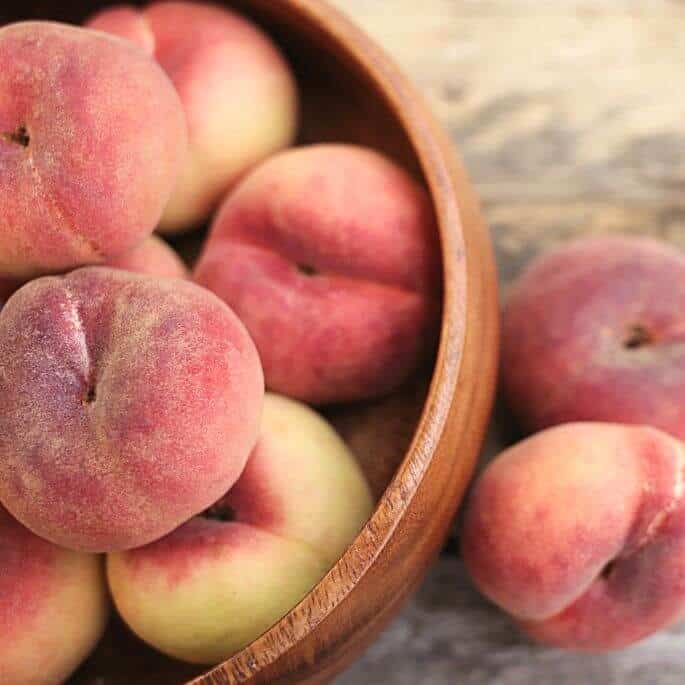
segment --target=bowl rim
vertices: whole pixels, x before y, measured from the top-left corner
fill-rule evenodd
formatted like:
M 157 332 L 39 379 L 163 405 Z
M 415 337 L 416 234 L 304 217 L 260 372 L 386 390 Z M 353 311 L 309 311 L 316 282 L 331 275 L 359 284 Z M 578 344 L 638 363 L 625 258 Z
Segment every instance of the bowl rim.
M 427 397 L 409 448 L 367 523 L 341 558 L 308 594 L 286 615 L 250 644 L 225 661 L 190 681 L 185 685 L 217 685 L 245 683 L 284 656 L 310 634 L 344 602 L 390 540 L 417 492 L 446 428 L 463 368 L 463 354 L 466 342 L 471 294 L 483 299 L 484 283 L 472 283 L 467 276 L 466 252 L 481 250 L 485 262 L 478 273 L 483 282 L 494 279 L 494 266 L 489 241 L 476 198 L 456 198 L 455 178 L 468 183 L 451 141 L 437 122 L 419 92 L 378 44 L 326 0 L 277 0 L 300 20 L 315 27 L 330 41 L 331 48 L 353 64 L 355 69 L 374 85 L 396 117 L 418 161 L 436 213 L 442 259 L 443 303 L 440 342 Z M 488 414 L 492 405 L 494 383 L 485 379 L 478 398 Z M 473 456 L 453 460 L 467 482 L 475 465 L 475 448 Z M 487 322 L 495 340 L 492 352 L 483 367 L 492 368 L 497 356 L 497 322 L 490 316 Z M 480 234 L 468 241 L 465 233 L 468 226 L 475 226 Z M 250 0 L 250 4 L 267 6 L 274 0 Z M 479 428 L 475 444 L 482 442 L 484 431 Z M 387 516 L 387 509 L 392 509 L 393 518 Z M 335 586 L 335 594 L 325 591 Z

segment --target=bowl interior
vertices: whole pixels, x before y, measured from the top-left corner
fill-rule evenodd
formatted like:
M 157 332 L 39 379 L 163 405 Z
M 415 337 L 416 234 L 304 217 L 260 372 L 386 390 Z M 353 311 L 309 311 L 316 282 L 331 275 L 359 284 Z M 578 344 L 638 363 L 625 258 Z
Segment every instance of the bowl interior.
M 294 68 L 301 93 L 302 107 L 299 143 L 335 141 L 368 145 L 394 158 L 426 185 L 413 147 L 400 120 L 378 87 L 337 41 L 304 14 L 292 10 L 295 3 L 282 3 L 271 0 L 234 0 L 224 3 L 239 10 L 259 22 L 278 43 Z M 408 448 L 425 402 L 433 366 L 431 361 L 403 390 L 384 400 L 327 409 L 328 416 L 355 451 L 370 481 L 375 494 L 379 498 L 394 475 Z M 143 645 L 115 618 L 99 648 L 70 681 L 71 685 L 168 685 L 184 682 L 204 672 L 207 668 L 184 665 L 166 658 Z M 0 9 L 0 24 L 27 19 L 45 19 L 78 23 L 102 6 L 111 3 L 71 0 L 5 0 Z M 175 239 L 176 246 L 188 261 L 192 262 L 201 244 L 203 230 L 189 236 Z

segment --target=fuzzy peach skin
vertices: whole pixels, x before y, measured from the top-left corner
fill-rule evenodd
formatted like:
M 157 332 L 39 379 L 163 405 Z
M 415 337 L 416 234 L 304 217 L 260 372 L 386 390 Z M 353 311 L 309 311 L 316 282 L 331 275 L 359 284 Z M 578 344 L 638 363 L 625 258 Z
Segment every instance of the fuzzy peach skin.
M 79 265 L 101 262 L 132 247 L 154 230 L 175 184 L 186 152 L 186 124 L 179 98 L 163 70 L 128 42 L 86 29 L 49 22 L 24 22 L 0 28 L 0 250 L 0 276 L 26 279 L 39 274 L 64 271 Z
M 473 490 L 467 508 L 462 540 L 465 563 L 480 590 L 517 620 L 525 631 L 539 641 L 576 650 L 599 651 L 625 647 L 678 620 L 685 610 L 685 554 L 684 447 L 681 442 L 653 428 L 599 423 L 573 423 L 549 429 L 504 452 L 487 468 Z
M 167 72 L 177 89 L 184 107 L 188 123 L 190 145 L 181 176 L 162 220 L 160 231 L 170 233 L 186 230 L 206 220 L 227 189 L 251 166 L 291 143 L 295 136 L 297 121 L 297 97 L 295 81 L 285 60 L 275 45 L 258 27 L 229 9 L 211 4 L 184 2 L 157 2 L 140 9 L 125 5 L 103 10 L 87 23 L 93 28 L 112 33 L 132 41 L 157 60 Z
M 133 248 L 123 254 L 109 259 L 103 266 L 107 266 L 137 273 L 173 278 L 189 278 L 189 272 L 179 255 L 163 240 L 152 234 Z M 23 285 L 24 281 L 8 279 L 0 279 L 0 309 L 13 293 Z
M 574 241 L 536 259 L 513 287 L 504 311 L 501 373 L 504 396 L 524 427 L 532 431 L 570 421 L 592 420 L 652 425 L 685 440 L 685 255 L 652 239 L 621 236 L 607 236 Z
M 107 266 L 132 272 L 170 278 L 189 278 L 189 272 L 183 261 L 171 246 L 157 236 L 151 235 L 133 249 L 108 261 Z
M 54 685 L 64 681 L 97 644 L 104 630 L 108 614 L 108 600 L 102 560 L 97 557 L 61 549 L 38 537 L 22 526 L 0 506 L 0 680 L 3 685 Z
M 257 438 L 263 393 L 263 377 L 257 353 L 245 329 L 229 308 L 207 291 L 183 280 L 154 278 L 101 267 L 89 267 L 62 277 L 37 278 L 16 292 L 0 312 L 0 502 L 29 529 L 59 545 L 85 551 L 107 551 L 138 546 L 161 537 L 214 502 L 238 479 Z
M 254 170 L 226 200 L 216 217 L 193 278 L 226 300 L 244 322 L 259 349 L 268 388 L 313 404 L 353 400 L 388 394 L 409 376 L 435 340 L 439 309 L 440 262 L 436 229 L 428 195 L 403 170 L 373 150 L 347 145 L 315 145 L 281 153 Z
M 107 566 L 110 586 L 116 606 L 126 622 L 143 640 L 169 655 L 195 663 L 218 663 L 252 641 L 293 608 L 338 560 L 372 513 L 372 500 L 367 483 L 348 448 L 326 421 L 304 405 L 280 396 L 266 394 L 260 438 L 241 479 L 204 517 L 196 517 L 168 536 L 144 548 L 109 555 Z

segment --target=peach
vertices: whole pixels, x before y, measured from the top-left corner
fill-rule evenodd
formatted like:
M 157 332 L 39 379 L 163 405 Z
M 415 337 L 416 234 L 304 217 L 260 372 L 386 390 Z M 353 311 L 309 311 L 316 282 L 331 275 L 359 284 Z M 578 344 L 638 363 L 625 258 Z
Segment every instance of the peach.
M 137 273 L 170 278 L 188 278 L 189 274 L 187 268 L 182 260 L 171 246 L 157 236 L 152 235 L 130 251 L 109 260 L 106 265 L 115 268 Z
M 0 28 L 0 173 L 0 275 L 25 279 L 42 273 L 64 271 L 83 264 L 100 263 L 133 247 L 154 229 L 171 194 L 186 152 L 186 123 L 178 96 L 162 69 L 128 42 L 85 29 L 48 22 L 24 22 Z
M 155 235 L 151 235 L 131 250 L 110 259 L 103 265 L 138 273 L 173 278 L 189 278 L 189 272 L 183 261 L 169 245 Z M 20 280 L 0 279 L 0 309 L 13 293 L 25 283 Z
M 651 427 L 579 422 L 549 429 L 504 452 L 485 470 L 470 496 L 463 531 L 463 552 L 466 565 L 476 583 L 486 596 L 510 613 L 531 636 L 545 643 L 579 650 L 598 651 L 625 647 L 678 620 L 685 611 L 685 552 L 684 447 L 681 442 Z
M 406 172 L 373 150 L 345 145 L 316 145 L 281 153 L 254 170 L 227 199 L 217 216 L 194 274 L 195 280 L 224 299 L 245 323 L 259 350 L 268 388 L 313 404 L 353 400 L 386 395 L 404 382 L 433 345 L 439 310 L 440 261 L 433 215 L 428 196 Z
M 106 551 L 143 545 L 164 535 L 214 502 L 237 480 L 256 441 L 263 394 L 263 377 L 257 353 L 244 327 L 228 308 L 210 293 L 187 281 L 148 277 L 102 267 L 88 267 L 65 276 L 36 279 L 16 292 L 0 312 L 0 503 L 35 533 L 57 544 L 82 551 Z
M 64 681 L 96 645 L 104 630 L 108 613 L 107 591 L 101 560 L 97 557 L 61 549 L 36 536 L 22 526 L 0 506 L 0 679 L 3 685 L 53 685 Z
M 266 394 L 260 438 L 240 481 L 202 517 L 194 518 L 168 536 L 144 548 L 108 555 L 107 569 L 113 600 L 126 623 L 145 641 L 169 655 L 195 663 L 218 663 L 252 641 L 293 608 L 338 560 L 371 514 L 372 502 L 369 489 L 351 453 L 329 424 L 309 408 L 287 398 Z
M 112 33 L 132 41 L 157 60 L 166 71 L 178 90 L 187 117 L 190 145 L 180 178 L 162 220 L 160 230 L 170 233 L 187 229 L 204 221 L 229 187 L 251 166 L 291 143 L 295 135 L 297 119 L 297 97 L 294 79 L 287 64 L 275 45 L 257 26 L 226 8 L 209 4 L 186 2 L 156 2 L 141 10 L 127 5 L 104 9 L 87 23 L 92 28 Z
M 651 239 L 610 236 L 578 240 L 536 259 L 512 288 L 503 316 L 502 385 L 507 402 L 525 428 L 533 430 L 571 421 L 591 420 L 652 425 L 685 440 L 685 324 L 682 317 L 685 310 L 685 256 L 669 247 Z

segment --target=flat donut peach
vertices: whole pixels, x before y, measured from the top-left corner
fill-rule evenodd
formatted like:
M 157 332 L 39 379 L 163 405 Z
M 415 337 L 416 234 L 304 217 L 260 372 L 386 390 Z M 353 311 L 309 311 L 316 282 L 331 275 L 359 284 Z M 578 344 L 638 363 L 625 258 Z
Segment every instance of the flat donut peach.
M 35 533 L 59 545 L 83 551 L 106 551 L 139 546 L 161 537 L 214 502 L 238 479 L 257 438 L 263 395 L 263 375 L 255 347 L 237 317 L 213 294 L 187 281 L 149 277 L 101 267 L 89 267 L 62 277 L 38 278 L 17 291 L 0 312 L 0 500 L 11 513 Z

